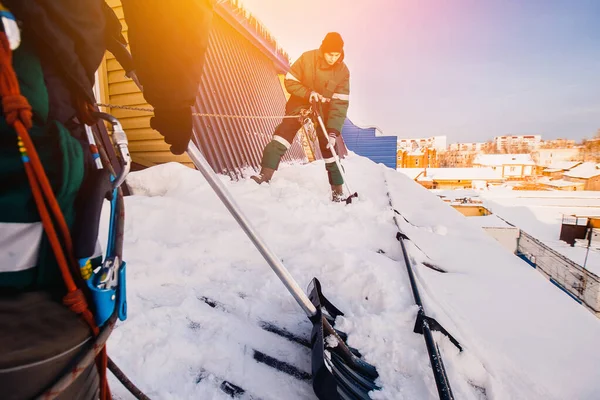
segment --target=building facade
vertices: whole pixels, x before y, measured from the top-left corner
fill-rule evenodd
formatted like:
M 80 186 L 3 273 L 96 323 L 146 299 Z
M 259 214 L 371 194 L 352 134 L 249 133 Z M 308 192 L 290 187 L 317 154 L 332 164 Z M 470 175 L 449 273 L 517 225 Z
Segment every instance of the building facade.
M 481 152 L 485 152 L 488 146 L 488 143 L 482 142 L 468 142 L 466 143 L 453 143 L 449 145 L 448 150 L 451 151 L 460 151 Z
M 434 149 L 439 152 L 440 151 L 445 151 L 447 147 L 447 136 L 433 136 L 435 137 L 421 138 L 402 138 L 398 137 L 398 140 L 397 144 L 398 150 L 408 150 L 406 151 L 416 150 L 422 148 L 429 148 Z
M 524 153 L 534 151 L 539 149 L 541 145 L 541 135 L 507 135 L 503 136 L 498 136 L 493 139 L 496 147 L 496 151 L 500 153 Z
M 569 148 L 541 148 L 532 153 L 532 157 L 538 166 L 549 167 L 554 164 L 561 162 L 579 161 L 583 159 L 581 148 L 577 147 L 573 147 Z
M 478 154 L 473 162 L 473 167 L 486 167 L 501 171 L 502 177 L 506 179 L 518 180 L 528 178 L 536 175 L 535 163 L 530 154 Z
M 412 151 L 402 150 L 398 150 L 397 157 L 397 168 L 435 168 L 439 167 L 439 163 L 436 149 L 426 147 Z

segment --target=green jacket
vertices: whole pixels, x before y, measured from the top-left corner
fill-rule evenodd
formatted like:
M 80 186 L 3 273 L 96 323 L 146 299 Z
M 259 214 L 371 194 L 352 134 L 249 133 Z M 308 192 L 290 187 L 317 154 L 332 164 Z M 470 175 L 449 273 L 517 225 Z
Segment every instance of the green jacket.
M 16 131 L 6 123 L 4 116 L 0 116 L 0 240 L 0 293 L 4 287 L 36 289 L 55 287 L 62 288 L 63 283 L 58 266 L 49 242 L 42 229 L 42 225 L 18 148 Z M 74 203 L 84 175 L 83 151 L 80 144 L 61 123 L 48 118 L 49 108 L 49 99 L 40 62 L 24 40 L 21 45 L 13 54 L 13 64 L 20 86 L 21 92 L 29 100 L 33 114 L 33 126 L 29 131 L 58 202 L 70 228 L 75 218 Z
M 334 131 L 339 134 L 345 121 L 349 104 L 350 76 L 349 70 L 343 61 L 344 53 L 333 66 L 327 64 L 320 50 L 314 50 L 303 53 L 300 57 L 292 66 L 285 79 L 285 87 L 291 95 L 285 110 L 288 115 L 297 113 L 301 108 L 309 106 L 309 97 L 312 90 L 332 100 L 323 104 L 325 125 L 328 131 Z

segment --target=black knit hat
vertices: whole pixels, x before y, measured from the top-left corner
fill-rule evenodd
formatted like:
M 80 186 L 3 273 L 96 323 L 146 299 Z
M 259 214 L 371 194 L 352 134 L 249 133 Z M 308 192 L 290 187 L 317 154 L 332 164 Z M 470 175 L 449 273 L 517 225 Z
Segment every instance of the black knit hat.
M 344 42 L 340 34 L 336 32 L 331 32 L 327 34 L 322 42 L 320 49 L 325 53 L 336 52 L 342 52 L 343 50 Z

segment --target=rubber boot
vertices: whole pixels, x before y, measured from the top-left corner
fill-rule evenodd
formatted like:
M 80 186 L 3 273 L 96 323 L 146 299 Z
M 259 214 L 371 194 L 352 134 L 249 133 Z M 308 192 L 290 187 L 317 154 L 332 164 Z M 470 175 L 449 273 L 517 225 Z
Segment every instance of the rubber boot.
M 255 181 L 257 184 L 261 184 L 264 182 L 269 182 L 271 179 L 275 171 L 274 169 L 262 167 L 260 172 L 259 175 L 251 176 L 251 179 Z
M 259 184 L 270 181 L 275 171 L 278 167 L 281 159 L 287 150 L 286 146 L 275 140 L 271 140 L 267 145 L 263 151 L 263 156 L 261 162 L 261 170 L 259 174 L 251 177 L 255 182 Z
M 345 198 L 343 190 L 343 185 L 331 185 L 332 197 L 332 201 L 335 202 L 344 202 Z

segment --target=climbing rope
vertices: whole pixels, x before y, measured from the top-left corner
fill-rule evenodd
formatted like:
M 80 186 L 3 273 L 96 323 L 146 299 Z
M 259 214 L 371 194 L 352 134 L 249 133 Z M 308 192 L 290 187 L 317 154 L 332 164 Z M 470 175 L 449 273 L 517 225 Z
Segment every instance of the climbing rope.
M 14 128 L 17 133 L 18 145 L 24 167 L 43 226 L 59 266 L 60 271 L 67 290 L 63 302 L 69 309 L 83 318 L 90 327 L 95 337 L 101 332 L 95 323 L 84 294 L 73 278 L 72 271 L 78 271 L 78 265 L 74 258 L 73 245 L 68 226 L 54 194 L 52 188 L 28 130 L 32 127 L 32 108 L 25 97 L 21 95 L 18 79 L 12 65 L 12 53 L 6 33 L 0 32 L 0 95 L 2 99 L 2 107 L 7 123 Z M 106 375 L 107 367 L 107 360 L 106 347 L 101 347 L 96 362 L 100 378 L 100 399 L 107 400 L 111 398 Z M 46 398 L 54 398 L 59 393 L 49 392 Z
M 81 374 L 88 367 L 100 350 L 105 349 L 105 345 L 115 325 L 118 313 L 114 313 L 105 324 L 99 335 L 95 339 L 94 343 L 88 349 L 84 354 L 82 354 L 76 363 L 68 373 L 63 375 L 56 383 L 39 398 L 39 400 L 47 400 L 52 399 L 69 387 Z M 119 211 L 115 228 L 115 237 L 114 254 L 120 259 L 122 259 L 123 253 L 124 207 L 123 192 L 120 186 L 117 190 L 117 206 Z M 124 374 L 108 356 L 107 359 L 107 367 L 137 399 L 144 400 L 148 399 Z M 93 134 L 97 147 L 98 153 L 103 166 L 114 176 L 116 175 L 102 142 L 94 130 Z
M 108 367 L 113 374 L 134 397 L 139 400 L 150 400 L 150 398 L 141 391 L 125 374 L 113 361 L 109 356 L 108 361 Z
M 228 118 L 233 119 L 298 119 L 301 115 L 267 116 L 245 115 L 230 115 L 226 114 L 204 113 L 198 113 L 195 112 L 191 115 L 202 117 Z M 139 107 L 122 105 L 118 105 L 107 103 L 96 103 L 97 106 L 119 109 L 135 111 L 154 112 L 154 108 Z

